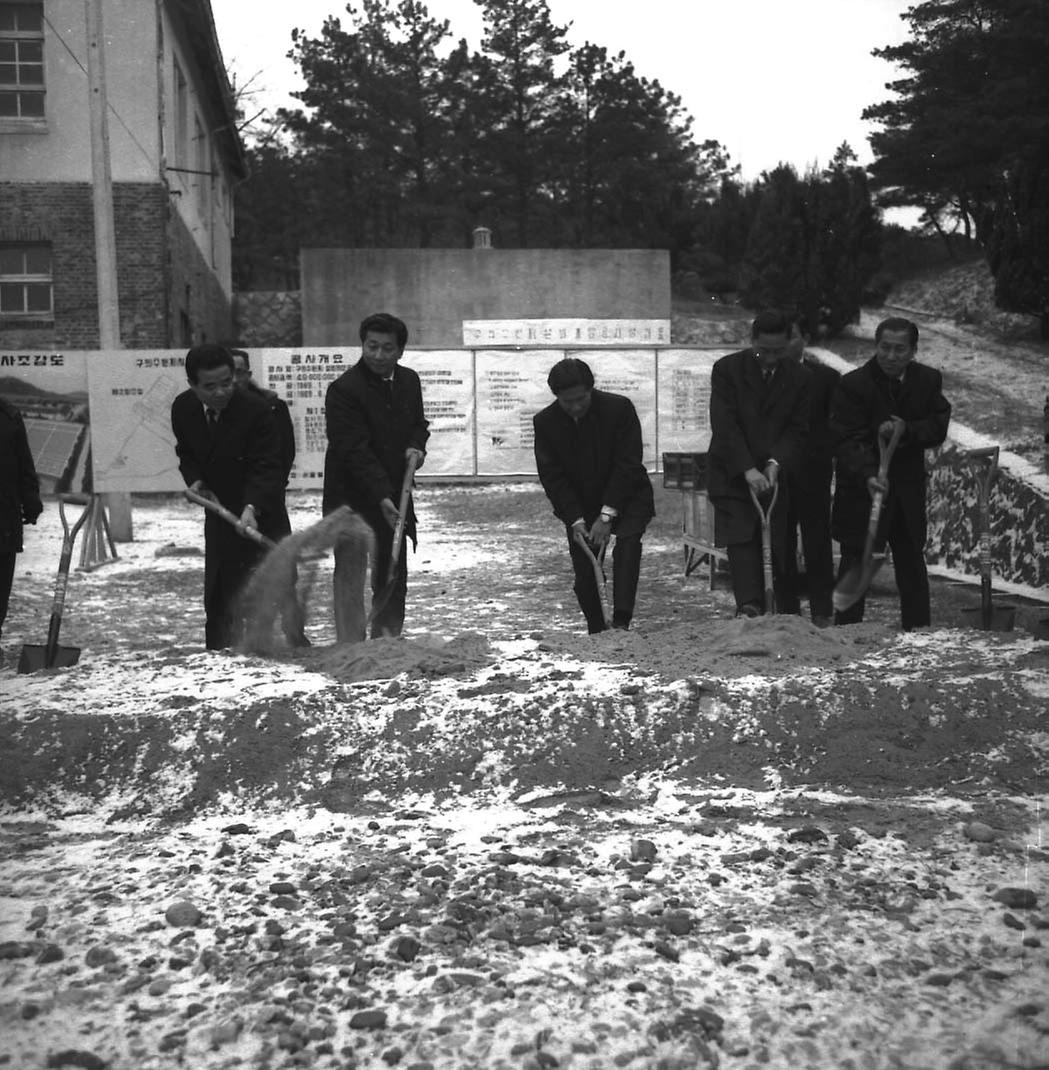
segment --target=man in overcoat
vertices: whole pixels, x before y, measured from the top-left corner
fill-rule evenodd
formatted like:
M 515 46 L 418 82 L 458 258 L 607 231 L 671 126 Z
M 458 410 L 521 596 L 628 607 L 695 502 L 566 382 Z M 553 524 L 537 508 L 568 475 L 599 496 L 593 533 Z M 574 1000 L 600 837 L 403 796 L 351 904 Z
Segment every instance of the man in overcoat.
M 404 322 L 386 312 L 367 316 L 358 328 L 363 351 L 357 363 L 327 387 L 325 406 L 327 438 L 322 506 L 326 515 L 345 503 L 373 528 L 375 535 L 375 558 L 372 569 L 373 595 L 384 586 L 391 557 L 401 489 L 411 458 L 421 467 L 429 434 L 418 373 L 400 364 L 409 334 Z M 364 638 L 363 592 L 358 548 L 345 539 L 335 545 L 334 606 L 337 639 L 341 642 L 361 642 Z M 372 623 L 372 638 L 402 634 L 407 587 L 407 555 L 399 553 L 393 592 Z M 416 543 L 416 519 L 412 497 L 408 497 L 405 533 Z
M 754 503 L 751 490 L 767 508 L 774 488 L 778 487 L 770 524 L 775 602 L 779 611 L 796 614 L 800 607 L 796 582 L 796 565 L 789 542 L 789 485 L 783 473 L 797 470 L 803 459 L 808 425 L 809 397 L 808 373 L 790 355 L 791 322 L 784 313 L 767 309 L 753 320 L 751 347 L 720 358 L 712 368 L 710 407 L 711 440 L 707 457 L 708 495 L 715 510 L 715 544 L 727 548 L 737 616 L 755 617 L 771 609 L 765 605 L 760 514 Z
M 574 591 L 591 635 L 607 628 L 601 594 L 590 558 L 574 538 L 577 532 L 585 538 L 596 555 L 615 534 L 613 554 L 613 628 L 628 629 L 634 613 L 639 582 L 643 533 L 655 513 L 653 490 L 643 462 L 642 429 L 633 403 L 626 397 L 594 388 L 594 374 L 584 361 L 569 357 L 552 366 L 547 383 L 556 400 L 533 417 L 535 456 L 539 478 L 556 516 L 564 523 L 574 575 Z
M 843 376 L 833 397 L 830 425 L 837 442 L 837 474 L 832 516 L 832 531 L 841 544 L 839 578 L 860 562 L 867 533 L 872 498 L 879 486 L 885 492 L 875 549 L 881 551 L 888 541 L 900 597 L 901 623 L 904 630 L 925 626 L 931 621 L 930 592 L 924 553 L 927 531 L 925 451 L 942 444 L 946 437 L 952 408 L 942 393 L 942 373 L 914 360 L 920 332 L 914 323 L 900 316 L 883 320 L 875 331 L 875 355 L 860 367 Z M 889 439 L 897 422 L 905 429 L 889 465 L 887 485 L 878 484 L 879 438 Z M 835 623 L 848 624 L 863 620 L 865 598 L 861 598 L 850 608 L 835 614 Z
M 214 343 L 192 347 L 184 360 L 189 387 L 172 402 L 171 417 L 180 471 L 189 489 L 219 502 L 238 517 L 240 523 L 274 539 L 282 535 L 278 506 L 284 495 L 279 442 L 270 408 L 262 398 L 235 388 L 233 359 L 227 349 Z M 205 517 L 205 636 L 207 649 L 218 650 L 235 645 L 241 629 L 236 618 L 236 598 L 261 554 L 260 547 L 225 520 L 209 511 Z
M 7 615 L 18 553 L 23 551 L 23 524 L 35 524 L 43 509 L 38 480 L 22 414 L 12 405 L 0 397 L 0 635 Z M 0 663 L 3 659 L 3 653 L 0 649 Z

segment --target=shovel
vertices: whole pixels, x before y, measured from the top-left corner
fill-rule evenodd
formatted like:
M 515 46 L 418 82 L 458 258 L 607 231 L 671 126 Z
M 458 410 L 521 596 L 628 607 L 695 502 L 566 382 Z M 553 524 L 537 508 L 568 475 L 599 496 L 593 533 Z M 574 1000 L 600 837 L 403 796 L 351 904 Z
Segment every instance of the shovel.
M 18 673 L 25 674 L 45 669 L 71 667 L 77 663 L 81 652 L 80 648 L 59 646 L 58 639 L 68 583 L 68 576 L 76 536 L 90 515 L 91 497 L 87 495 L 69 494 L 60 494 L 58 498 L 60 516 L 63 529 L 63 539 L 46 645 L 23 645 L 17 668 Z M 70 529 L 64 509 L 66 503 L 88 506 Z
M 978 481 L 980 569 L 981 579 L 981 626 L 983 630 L 991 630 L 993 613 L 992 598 L 992 571 L 990 517 L 990 491 L 997 473 L 999 446 L 968 450 L 967 457 L 976 462 L 983 470 L 977 472 Z
M 414 474 L 418 465 L 418 456 L 413 454 L 408 461 L 402 483 L 398 507 L 398 518 L 395 525 L 390 557 L 385 584 L 373 597 L 372 604 L 367 620 L 367 627 L 371 625 L 379 614 L 384 610 L 390 599 L 396 586 L 399 559 L 403 545 L 406 523 L 406 516 Z
M 767 509 L 762 506 L 759 496 L 753 488 L 749 488 L 752 500 L 759 515 L 761 527 L 765 611 L 769 615 L 776 615 L 772 561 L 771 530 L 770 522 L 772 513 L 775 506 L 779 490 L 778 481 L 772 485 L 772 492 Z
M 875 555 L 874 549 L 885 492 L 877 490 L 872 499 L 865 545 L 860 562 L 848 570 L 838 581 L 833 592 L 833 606 L 836 612 L 842 612 L 850 608 L 863 597 L 885 559 L 885 551 Z M 878 478 L 882 483 L 886 480 L 891 459 L 905 428 L 903 421 L 897 421 L 888 442 L 879 435 L 879 459 Z
M 255 542 L 266 550 L 275 549 L 276 543 L 256 529 L 244 525 L 236 515 L 217 501 L 199 494 L 191 489 L 187 489 L 183 492 L 187 498 L 225 520 L 237 529 L 241 535 Z
M 594 573 L 596 583 L 601 596 L 602 606 L 606 627 L 611 627 L 611 615 L 608 608 L 607 587 L 607 577 L 603 565 L 606 544 L 602 545 L 599 557 L 595 555 L 585 536 L 577 529 L 573 534 L 573 538 L 590 560 Z

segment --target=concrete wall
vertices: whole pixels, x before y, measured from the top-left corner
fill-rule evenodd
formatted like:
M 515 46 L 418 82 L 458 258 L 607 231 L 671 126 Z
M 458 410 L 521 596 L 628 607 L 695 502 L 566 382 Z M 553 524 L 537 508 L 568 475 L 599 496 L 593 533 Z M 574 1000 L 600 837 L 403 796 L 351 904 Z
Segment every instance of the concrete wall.
M 304 345 L 347 345 L 357 339 L 360 320 L 374 311 L 390 311 L 407 322 L 412 346 L 459 347 L 463 345 L 463 320 L 547 318 L 640 319 L 671 318 L 669 255 L 665 250 L 451 249 L 303 249 L 301 259 L 303 340 Z

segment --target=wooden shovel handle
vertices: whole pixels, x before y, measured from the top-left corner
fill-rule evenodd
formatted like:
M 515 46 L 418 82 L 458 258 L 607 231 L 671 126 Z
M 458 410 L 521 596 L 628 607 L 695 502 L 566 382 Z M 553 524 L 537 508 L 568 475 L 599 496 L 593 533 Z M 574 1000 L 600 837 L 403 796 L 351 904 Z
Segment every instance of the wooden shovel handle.
M 266 549 L 273 549 L 276 544 L 270 539 L 254 528 L 246 527 L 235 514 L 220 503 L 212 499 L 199 494 L 191 489 L 187 488 L 184 493 L 187 498 L 228 522 L 237 529 L 238 533 Z
M 409 457 L 402 483 L 398 505 L 398 518 L 395 525 L 388 574 L 388 580 L 394 576 L 401 551 L 404 538 L 407 516 L 407 510 L 412 488 L 414 475 L 420 459 L 415 453 Z

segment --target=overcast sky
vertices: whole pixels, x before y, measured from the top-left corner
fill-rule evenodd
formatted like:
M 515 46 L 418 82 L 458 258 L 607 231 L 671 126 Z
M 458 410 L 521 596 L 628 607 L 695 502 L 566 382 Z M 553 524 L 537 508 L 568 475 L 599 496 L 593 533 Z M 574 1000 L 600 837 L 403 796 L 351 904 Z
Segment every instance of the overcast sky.
M 748 180 L 786 160 L 802 170 L 813 163 L 826 165 L 841 141 L 848 141 L 863 164 L 871 160 L 867 138 L 872 129 L 859 118 L 864 107 L 888 98 L 885 84 L 897 76 L 891 65 L 870 55 L 872 50 L 907 38 L 907 25 L 899 17 L 911 0 L 548 0 L 555 24 L 573 23 L 567 35 L 573 45 L 589 40 L 614 53 L 622 49 L 640 75 L 653 79 L 680 96 L 693 119 L 695 138 L 720 140 Z M 327 14 L 345 15 L 345 4 L 330 0 L 248 3 L 243 0 L 211 0 L 220 43 L 227 64 L 239 85 L 253 79 L 257 106 L 271 108 L 297 104 L 288 94 L 303 85 L 291 60 L 285 58 L 293 25 L 317 37 Z M 481 14 L 474 0 L 428 0 L 431 16 L 449 20 L 454 37 L 465 37 L 474 49 L 481 45 Z

